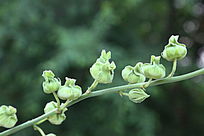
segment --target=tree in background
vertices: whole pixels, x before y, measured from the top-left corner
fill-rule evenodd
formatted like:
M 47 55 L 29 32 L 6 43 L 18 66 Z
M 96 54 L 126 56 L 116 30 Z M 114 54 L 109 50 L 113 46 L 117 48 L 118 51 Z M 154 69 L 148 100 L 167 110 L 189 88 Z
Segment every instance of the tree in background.
M 0 88 L 1 92 L 0 99 L 0 104 L 9 104 L 17 107 L 23 107 L 23 111 L 18 111 L 19 120 L 23 122 L 31 117 L 41 114 L 45 104 L 51 97 L 43 95 L 42 91 L 40 74 L 45 69 L 51 69 L 60 76 L 65 75 L 79 79 L 78 84 L 86 88 L 92 81 L 89 75 L 88 70 L 102 48 L 113 51 L 113 58 L 117 64 L 116 75 L 112 85 L 118 85 L 123 83 L 120 72 L 127 63 L 134 64 L 138 61 L 143 61 L 148 60 L 149 56 L 162 50 L 168 37 L 173 34 L 183 35 L 180 40 L 188 45 L 189 54 L 188 57 L 179 63 L 180 70 L 179 73 L 184 73 L 192 70 L 199 66 L 203 66 L 203 62 L 202 58 L 204 50 L 202 47 L 203 43 L 203 5 L 202 1 L 196 0 L 175 1 L 169 0 L 158 0 L 154 1 L 146 0 L 111 0 L 107 1 L 103 0 L 66 0 L 56 1 L 52 0 L 48 1 L 33 0 L 16 0 L 10 1 L 2 0 L 0 6 L 0 61 L 1 65 L 0 70 Z M 121 100 L 120 97 L 105 96 L 88 100 L 70 108 L 67 121 L 60 127 L 54 127 L 46 124 L 42 127 L 55 131 L 57 134 L 78 136 L 89 135 L 115 135 L 124 136 L 122 135 L 152 136 L 156 135 L 169 136 L 193 135 L 204 134 L 204 130 L 202 128 L 204 120 L 203 116 L 203 99 L 204 95 L 203 91 L 202 79 L 198 77 L 196 80 L 191 80 L 176 84 L 167 85 L 153 88 L 149 93 L 153 94 L 151 98 L 142 104 L 136 106 L 130 102 Z M 26 129 L 28 130 L 15 134 L 15 136 L 34 135 L 30 129 Z M 171 66 L 167 62 L 166 66 Z

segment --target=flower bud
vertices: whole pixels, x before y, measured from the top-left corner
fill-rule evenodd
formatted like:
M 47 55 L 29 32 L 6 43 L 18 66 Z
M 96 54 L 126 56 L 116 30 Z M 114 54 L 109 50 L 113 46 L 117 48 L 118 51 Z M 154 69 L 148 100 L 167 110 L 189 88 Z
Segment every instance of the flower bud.
M 56 125 L 60 125 L 66 118 L 65 111 L 66 111 L 69 109 L 65 108 L 60 112 L 62 113 L 57 113 L 48 117 L 49 122 L 52 124 Z M 57 108 L 58 108 L 57 103 L 53 101 L 52 101 L 48 103 L 47 103 L 44 109 L 44 112 L 47 113 Z
M 147 98 L 151 96 L 146 93 L 141 89 L 133 89 L 129 91 L 128 95 L 130 100 L 134 102 L 135 103 L 140 103 L 142 102 Z
M 55 134 L 51 133 L 49 134 L 45 135 L 47 136 L 57 136 Z
M 109 60 L 111 57 L 111 53 L 110 51 L 106 53 L 106 51 L 104 50 L 102 50 L 100 58 L 99 57 L 95 63 L 94 63 L 90 69 L 90 72 L 93 78 L 99 83 L 105 83 L 103 84 L 111 83 L 113 79 L 114 75 L 114 70 L 116 67 L 115 63 L 113 62 L 110 63 Z
M 8 106 L 2 105 L 0 108 L 0 126 L 7 128 L 10 128 L 14 126 L 18 120 L 16 114 L 17 111 L 16 108 L 12 107 L 13 106 Z
M 66 76 L 66 81 L 64 86 L 61 86 L 57 93 L 59 98 L 63 100 L 74 100 L 78 98 L 82 95 L 82 90 L 80 86 L 76 85 L 75 84 L 76 80 L 75 79 L 67 78 Z
M 187 49 L 185 44 L 182 44 L 178 42 L 179 35 L 178 37 L 178 35 L 176 36 L 172 35 L 169 39 L 169 41 L 168 45 L 166 45 L 164 50 L 163 50 L 162 54 L 161 54 L 163 58 L 169 61 L 179 60 L 184 58 L 185 57 L 187 53 Z
M 165 77 L 165 67 L 161 64 L 160 63 L 160 58 L 161 58 L 160 56 L 156 57 L 153 55 L 151 57 L 151 63 L 146 63 L 142 65 L 142 69 L 145 76 L 146 77 L 152 79 L 159 79 Z
M 55 75 L 54 74 L 52 71 L 48 70 L 49 71 L 44 71 L 42 75 L 44 77 L 45 81 L 43 83 L 43 91 L 48 94 L 52 93 L 58 90 L 61 85 L 61 83 L 60 79 L 54 78 Z
M 146 78 L 145 77 L 142 73 L 139 72 L 141 72 L 141 68 L 142 64 L 140 61 L 139 63 L 137 63 L 135 67 L 130 66 L 126 66 L 122 71 L 122 76 L 124 80 L 128 82 L 134 84 L 132 83 L 137 83 L 144 82 Z

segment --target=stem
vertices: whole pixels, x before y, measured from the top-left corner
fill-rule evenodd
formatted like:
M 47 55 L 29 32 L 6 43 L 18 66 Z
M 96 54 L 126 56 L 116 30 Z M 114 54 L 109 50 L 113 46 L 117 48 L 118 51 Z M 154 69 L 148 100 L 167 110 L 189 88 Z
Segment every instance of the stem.
M 36 125 L 34 125 L 34 130 L 40 131 L 39 132 L 42 136 L 46 136 L 42 129 Z
M 36 123 L 36 125 L 39 125 L 48 120 L 47 119 L 47 118 L 44 119 Z
M 147 82 L 142 88 L 146 88 L 149 87 L 150 83 L 151 85 L 152 78 L 150 78 Z
M 171 73 L 166 77 L 168 78 L 173 76 L 176 70 L 177 64 L 177 60 L 176 58 L 173 62 L 172 70 Z
M 148 82 L 144 82 L 142 83 L 132 84 L 120 86 L 104 89 L 92 92 L 86 95 L 85 94 L 83 95 L 78 99 L 70 102 L 67 106 L 68 107 L 69 107 L 83 100 L 88 98 L 93 97 L 99 96 L 104 94 L 113 93 L 120 91 L 121 91 L 134 88 L 140 88 Z M 170 83 L 186 80 L 200 75 L 204 75 L 204 68 L 200 69 L 190 73 L 178 76 L 167 78 L 160 79 L 152 81 L 151 82 L 149 86 L 153 86 Z M 17 132 L 30 126 L 31 126 L 36 123 L 56 113 L 58 109 L 56 107 L 56 109 L 40 116 L 36 118 L 19 125 L 13 128 L 11 128 L 0 133 L 0 136 L 7 136 Z
M 57 103 L 58 110 L 60 107 L 60 101 L 56 93 L 57 92 L 53 92 L 54 97 Z
M 66 102 L 62 105 L 60 109 L 62 110 L 68 106 L 68 105 L 71 101 L 70 100 L 66 100 Z
M 125 96 L 129 96 L 128 93 L 123 93 L 122 91 L 121 95 Z
M 85 94 L 89 94 L 98 84 L 98 83 L 95 79 L 94 81 L 90 87 L 89 87 L 85 93 Z

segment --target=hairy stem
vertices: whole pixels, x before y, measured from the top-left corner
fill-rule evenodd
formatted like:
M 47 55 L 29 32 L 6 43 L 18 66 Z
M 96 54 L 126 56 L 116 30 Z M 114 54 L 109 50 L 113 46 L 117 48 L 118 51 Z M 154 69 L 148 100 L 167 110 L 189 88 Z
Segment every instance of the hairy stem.
M 173 76 L 176 70 L 177 64 L 177 60 L 176 58 L 173 62 L 172 70 L 171 73 L 166 77 L 168 78 Z
M 92 92 L 91 93 L 82 95 L 79 99 L 72 101 L 66 106 L 69 107 L 78 102 L 88 98 L 93 97 L 99 96 L 104 94 L 113 93 L 129 89 L 136 88 L 140 88 L 144 86 L 147 82 L 143 82 L 145 83 L 141 83 L 125 85 L 109 88 L 96 91 Z M 201 69 L 187 74 L 186 74 L 178 76 L 167 78 L 160 79 L 151 81 L 150 85 L 148 86 L 153 86 L 170 83 L 186 80 L 197 76 L 202 75 L 204 74 L 204 68 Z M 13 128 L 7 130 L 0 133 L 0 136 L 7 136 L 17 132 L 28 127 L 33 125 L 38 122 L 56 113 L 58 109 L 57 108 L 53 110 L 34 119 L 28 121 Z

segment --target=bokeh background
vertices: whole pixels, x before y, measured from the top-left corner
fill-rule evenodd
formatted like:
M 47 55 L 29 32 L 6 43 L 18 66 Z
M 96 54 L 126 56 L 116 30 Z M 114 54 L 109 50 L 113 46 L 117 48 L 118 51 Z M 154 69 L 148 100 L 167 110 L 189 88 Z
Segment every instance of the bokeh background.
M 204 3 L 200 0 L 48 0 L 0 0 L 0 105 L 10 105 L 15 106 L 18 110 L 19 124 L 43 114 L 43 109 L 46 103 L 53 100 L 53 96 L 44 94 L 42 90 L 42 83 L 43 79 L 41 76 L 43 70 L 50 69 L 54 71 L 56 75 L 64 81 L 65 76 L 77 79 L 77 84 L 81 86 L 85 90 L 93 81 L 89 73 L 89 69 L 99 55 L 102 49 L 110 50 L 112 53 L 112 58 L 118 66 L 115 75 L 113 83 L 109 85 L 100 85 L 96 88 L 99 89 L 126 84 L 121 77 L 121 70 L 127 65 L 135 65 L 138 61 L 149 62 L 150 55 L 159 55 L 168 41 L 168 38 L 173 34 L 180 34 L 179 41 L 186 44 L 188 49 L 188 54 L 186 58 L 179 62 L 176 75 L 183 74 L 204 67 Z M 131 102 L 125 97 L 121 97 L 117 94 L 106 95 L 85 100 L 69 108 L 67 115 L 67 119 L 62 125 L 58 126 L 51 125 L 47 122 L 41 125 L 47 134 L 52 132 L 60 136 L 152 136 L 189 136 L 204 135 L 204 78 L 200 76 L 190 80 L 148 88 L 147 92 L 152 96 L 141 104 L 135 104 Z M 13 135 L 15 136 L 25 136 L 40 135 L 30 127 Z M 169 62 L 162 60 L 162 62 L 166 67 L 169 73 L 172 65 Z M 0 131 L 5 130 L 0 127 Z

